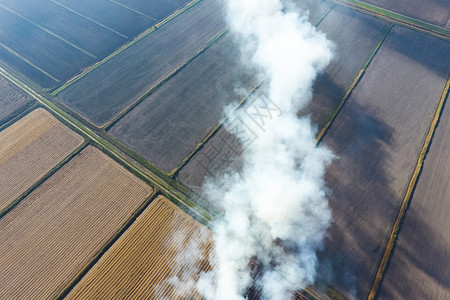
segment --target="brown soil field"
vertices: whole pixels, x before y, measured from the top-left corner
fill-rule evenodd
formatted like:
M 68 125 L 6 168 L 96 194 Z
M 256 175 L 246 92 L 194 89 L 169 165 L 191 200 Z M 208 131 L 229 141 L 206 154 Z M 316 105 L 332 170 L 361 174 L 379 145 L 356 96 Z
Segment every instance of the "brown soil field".
M 0 212 L 16 199 L 79 146 L 83 143 L 83 138 L 68 128 L 60 122 L 48 112 L 42 108 L 38 108 L 7 128 L 0 132 Z
M 445 85 L 450 68 L 450 44 L 434 38 L 400 27 L 394 27 L 392 31 L 368 68 L 366 73 L 358 84 L 323 140 L 337 156 L 326 175 L 326 180 L 331 190 L 329 196 L 334 222 L 330 230 L 324 251 L 320 253 L 320 263 L 319 277 L 332 286 L 359 299 L 367 297 L 393 225 L 415 167 L 427 133 Z
M 174 19 L 123 51 L 58 94 L 58 98 L 64 103 L 97 125 L 102 126 L 112 119 L 129 105 L 144 95 L 179 66 L 189 59 L 211 39 L 225 28 L 225 24 L 221 15 L 221 9 L 215 0 L 203 0 Z
M 165 172 L 170 172 L 178 166 L 189 154 L 211 131 L 219 122 L 223 116 L 224 106 L 241 100 L 258 81 L 254 76 L 241 67 L 239 55 L 230 35 L 226 34 L 195 59 L 116 123 L 108 132 L 127 146 Z
M 440 122 L 436 130 L 431 146 L 424 163 L 423 169 L 401 227 L 396 244 L 379 291 L 378 299 L 450 299 L 450 270 L 448 266 L 450 251 L 450 204 L 449 200 L 450 188 L 450 110 L 448 101 L 442 113 Z
M 450 6 L 448 0 L 404 0 L 400 1 L 382 0 L 361 0 L 361 1 L 398 13 L 424 21 L 445 28 L 450 20 Z
M 329 40 L 333 41 L 335 45 L 333 60 L 322 74 L 318 76 L 313 87 L 313 98 L 308 107 L 302 111 L 302 114 L 311 114 L 311 119 L 313 123 L 317 125 L 319 131 L 322 129 L 338 106 L 355 79 L 366 63 L 387 31 L 389 24 L 382 20 L 363 14 L 351 9 L 340 6 L 336 6 L 318 26 L 318 30 L 324 32 Z
M 164 197 L 159 195 L 144 211 L 128 229 L 81 280 L 68 295 L 65 299 L 185 299 L 190 295 L 192 299 L 199 299 L 198 295 L 192 294 L 189 286 L 182 286 L 176 282 L 182 278 L 195 280 L 198 276 L 198 272 L 210 270 L 210 266 L 207 259 L 209 251 L 212 245 L 210 232 Z M 195 261 L 192 257 L 205 257 L 200 261 Z M 189 242 L 194 241 L 199 243 L 194 246 Z
M 0 76 L 0 125 L 1 125 L 16 115 L 26 107 L 30 105 L 32 101 L 26 94 L 22 92 L 10 83 L 4 78 Z
M 1 284 L 0 299 L 44 299 L 55 298 L 83 268 L 119 230 L 151 194 L 152 190 L 149 186 L 131 174 L 96 148 L 89 145 L 23 200 L 10 212 L 0 219 L 0 253 L 0 280 Z

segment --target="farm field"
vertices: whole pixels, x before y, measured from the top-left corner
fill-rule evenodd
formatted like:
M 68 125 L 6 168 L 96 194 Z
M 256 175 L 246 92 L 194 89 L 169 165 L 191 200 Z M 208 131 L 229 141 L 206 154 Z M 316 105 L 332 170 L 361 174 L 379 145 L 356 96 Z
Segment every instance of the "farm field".
M 313 24 L 314 24 L 326 13 L 334 6 L 333 2 L 326 0 L 304 0 L 302 1 L 296 1 L 294 2 L 297 7 L 304 11 L 308 10 L 308 20 Z
M 62 124 L 48 112 L 42 108 L 38 108 L 10 126 L 0 132 L 0 212 L 27 190 L 61 161 L 82 144 L 83 138 Z
M 248 75 L 245 70 L 240 67 L 240 59 L 230 35 L 225 35 L 152 94 L 116 123 L 108 132 L 136 152 L 165 172 L 170 172 L 179 165 L 182 161 L 218 123 L 222 117 L 224 106 L 238 101 L 257 83 L 257 79 Z
M 24 199 L 11 211 L 0 219 L 0 250 L 2 254 L 0 258 L 0 281 L 2 285 L 0 292 L 0 299 L 44 299 L 55 298 L 62 290 L 102 248 L 127 221 L 151 194 L 152 189 L 94 147 L 88 146 Z
M 129 9 L 120 5 L 117 1 L 103 0 L 79 0 L 75 1 L 67 0 L 52 0 L 60 5 L 64 6 L 71 10 L 75 11 L 80 14 L 113 30 L 124 35 L 130 39 L 136 36 L 140 33 L 154 25 L 158 21 L 151 17 Z
M 158 0 L 154 1 L 142 0 L 115 0 L 114 2 L 125 6 L 143 13 L 159 21 L 171 14 L 171 12 L 183 7 L 191 1 L 189 0 Z
M 318 29 L 322 31 L 336 44 L 335 57 L 328 67 L 316 80 L 313 90 L 313 97 L 309 106 L 302 110 L 299 114 L 306 115 L 311 115 L 312 122 L 317 125 L 319 131 L 321 130 L 341 101 L 346 92 L 388 29 L 388 24 L 381 20 L 338 6 L 333 9 L 319 25 Z M 201 184 L 206 176 L 217 175 L 227 168 L 234 161 L 238 161 L 240 150 L 235 137 L 222 128 L 191 160 L 186 166 L 181 169 L 177 178 L 195 192 L 201 192 Z M 257 97 L 260 93 L 260 88 L 251 98 Z
M 63 7 L 56 2 L 52 1 L 33 0 L 27 1 L 2 0 L 0 3 L 0 9 L 9 10 L 51 31 L 64 39 L 99 58 L 104 57 L 125 42 L 126 38 L 79 15 Z M 25 41 L 28 37 L 23 32 L 16 37 Z
M 407 0 L 401 1 L 379 0 L 361 0 L 361 1 L 398 13 L 421 20 L 422 21 L 436 25 L 450 30 L 450 15 L 449 4 L 447 0 Z
M 16 115 L 25 108 L 32 104 L 32 99 L 18 89 L 14 86 L 8 81 L 4 78 L 0 76 L 0 125 L 4 124 L 7 120 Z
M 313 97 L 308 107 L 301 112 L 301 114 L 310 114 L 312 122 L 317 125 L 319 131 L 323 128 L 333 113 L 337 108 L 352 83 L 380 42 L 387 31 L 389 26 L 387 22 L 355 11 L 341 6 L 337 6 L 331 11 L 323 21 L 319 24 L 318 29 L 326 34 L 327 38 L 334 42 L 335 46 L 333 59 L 324 72 L 316 80 L 313 89 Z
M 322 141 L 340 158 L 333 162 L 326 174 L 326 181 L 331 190 L 330 201 L 334 220 L 325 249 L 320 255 L 321 268 L 319 277 L 338 290 L 346 291 L 358 299 L 367 297 L 393 224 L 407 188 L 449 73 L 450 61 L 448 54 L 450 50 L 450 44 L 440 40 L 400 27 L 394 27 L 340 113 Z M 334 274 L 329 273 L 330 266 Z
M 450 115 L 448 98 L 429 151 L 424 162 L 424 166 L 399 233 L 397 242 L 378 294 L 378 299 L 446 299 L 450 297 L 450 288 L 449 284 L 450 276 L 449 270 L 446 265 L 450 251 L 450 205 L 449 201 L 450 189 L 448 184 L 450 171 Z
M 85 66 L 90 64 L 95 61 L 95 56 L 63 41 L 31 23 L 5 9 L 0 7 L 0 47 L 3 52 L 8 52 L 8 56 L 2 54 L 2 60 L 28 77 L 41 86 L 49 87 L 53 87 L 81 70 L 81 66 Z M 20 57 L 21 62 L 17 64 L 18 57 Z M 12 55 L 13 59 L 8 59 Z M 29 72 L 28 69 L 34 70 Z
M 201 271 L 207 271 L 211 268 L 207 259 L 209 250 L 212 245 L 211 234 L 207 228 L 197 222 L 164 197 L 160 196 L 153 201 L 118 240 L 101 258 L 68 295 L 65 299 L 122 299 L 126 298 L 141 299 L 175 299 L 177 295 L 187 297 L 190 291 L 180 289 L 176 282 L 181 278 L 185 280 L 191 279 L 195 280 Z M 201 261 L 196 261 L 192 258 L 199 255 L 199 251 L 205 259 Z M 192 247 L 189 243 L 194 241 L 199 247 Z M 191 297 L 196 298 L 194 293 Z
M 197 52 L 224 28 L 225 24 L 221 16 L 221 10 L 215 0 L 203 0 L 173 20 L 122 52 L 68 87 L 58 94 L 58 99 L 85 117 L 98 126 L 104 125 L 129 105 L 144 95 L 158 83 Z

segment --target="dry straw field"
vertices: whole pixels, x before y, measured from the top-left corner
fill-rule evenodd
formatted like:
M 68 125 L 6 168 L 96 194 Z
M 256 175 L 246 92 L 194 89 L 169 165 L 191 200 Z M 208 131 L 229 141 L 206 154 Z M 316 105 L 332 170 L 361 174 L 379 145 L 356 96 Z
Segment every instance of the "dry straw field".
M 178 298 L 185 299 L 190 295 L 194 300 L 199 298 L 190 286 L 177 284 L 180 279 L 186 280 L 190 279 L 195 280 L 201 270 L 205 271 L 211 268 L 206 258 L 212 245 L 210 232 L 164 197 L 160 196 L 152 202 L 132 225 L 106 253 L 69 294 L 67 299 L 174 299 Z M 201 261 L 194 261 L 193 257 L 206 257 Z M 192 247 L 191 241 L 195 242 Z
M 44 299 L 55 298 L 70 282 L 94 257 L 151 195 L 152 189 L 94 147 L 88 146 L 22 201 L 11 211 L 0 219 L 0 254 L 0 280 L 1 284 L 0 299 Z
M 65 126 L 44 109 L 40 108 L 35 110 L 4 130 L 0 132 L 0 212 L 17 198 L 48 172 L 80 145 L 83 143 L 83 138 Z

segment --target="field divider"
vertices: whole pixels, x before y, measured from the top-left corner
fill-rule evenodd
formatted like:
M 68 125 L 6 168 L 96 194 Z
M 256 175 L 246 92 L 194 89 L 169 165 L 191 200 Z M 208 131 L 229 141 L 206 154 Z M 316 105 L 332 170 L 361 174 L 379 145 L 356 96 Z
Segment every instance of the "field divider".
M 360 1 L 354 0 L 332 0 L 335 2 L 366 14 L 374 16 L 378 18 L 383 19 L 389 22 L 398 24 L 427 34 L 450 42 L 450 31 L 435 25 L 410 17 L 394 12 L 369 4 Z
M 429 150 L 431 143 L 442 113 L 442 111 L 449 93 L 450 83 L 450 76 L 449 76 L 439 102 L 424 143 L 405 195 L 391 231 L 387 245 L 380 263 L 368 296 L 368 300 L 374 300 L 376 296 L 383 278 L 386 267 L 390 260 L 391 255 L 395 245 L 401 224 L 404 218 L 422 170 L 424 161 Z
M 393 27 L 392 22 L 379 42 L 361 70 L 358 74 L 342 99 L 339 105 L 319 133 L 316 138 L 317 143 L 319 144 L 340 111 L 346 102 L 352 92 L 364 74 L 367 68 L 384 42 Z
M 0 7 L 1 7 L 5 10 L 21 18 L 26 21 L 42 30 L 67 44 L 79 51 L 80 51 L 90 57 L 96 59 L 97 57 L 93 54 L 87 51 L 73 43 L 67 40 L 55 33 L 41 25 L 16 12 L 13 10 L 1 4 L 0 3 Z
M 154 25 L 140 34 L 131 41 L 122 46 L 118 49 L 106 57 L 92 65 L 86 68 L 79 74 L 70 79 L 65 83 L 61 86 L 50 93 L 53 96 L 57 95 L 57 94 L 85 76 L 105 63 L 117 55 L 141 40 L 151 33 L 171 20 L 175 18 L 183 13 L 195 5 L 202 0 L 193 0 L 184 7 L 176 11 L 172 14 L 160 22 Z
M 79 146 L 76 149 L 60 162 L 44 175 L 30 187 L 17 198 L 1 211 L 0 212 L 0 219 L 12 210 L 23 200 L 54 174 L 66 164 L 74 157 L 80 153 L 84 149 L 89 145 L 89 141 L 85 139 L 83 143 Z
M 188 163 L 197 152 L 201 150 L 206 143 L 220 130 L 229 119 L 246 101 L 261 85 L 264 81 L 262 80 L 254 85 L 240 101 L 236 105 L 229 114 L 224 117 L 198 145 L 194 148 L 188 156 L 173 170 L 167 175 L 171 178 L 174 178 L 178 173 L 181 169 L 183 167 Z
M 73 13 L 87 20 L 92 22 L 97 25 L 114 33 L 126 39 L 128 39 L 129 38 L 125 35 L 102 24 L 98 22 L 93 19 L 83 15 L 83 14 L 80 13 L 55 0 L 50 0 L 50 1 Z
M 217 34 L 210 40 L 199 50 L 192 56 L 185 61 L 180 65 L 173 70 L 161 80 L 155 84 L 146 92 L 135 101 L 126 107 L 109 122 L 101 127 L 100 128 L 106 131 L 112 127 L 119 121 L 128 113 L 132 110 L 143 101 L 152 94 L 160 87 L 169 80 L 177 74 L 189 64 L 225 35 L 228 31 L 228 28 L 225 28 Z
M 70 292 L 82 279 L 92 268 L 101 258 L 113 245 L 129 228 L 150 204 L 159 196 L 160 192 L 158 189 L 153 189 L 152 193 L 147 198 L 137 209 L 130 217 L 109 240 L 105 243 L 101 249 L 97 251 L 90 260 L 78 273 L 63 289 L 56 297 L 57 300 L 61 300 L 65 298 Z
M 139 10 L 134 9 L 126 5 L 114 0 L 109 0 L 113 3 L 131 11 L 148 18 L 152 20 L 157 21 L 157 19 L 139 11 Z
M 4 130 L 8 127 L 13 124 L 27 114 L 35 109 L 39 106 L 36 101 L 31 101 L 20 107 L 11 113 L 6 117 L 4 119 L 0 120 L 0 132 Z
M 32 67 L 37 70 L 41 73 L 45 75 L 54 81 L 58 83 L 61 82 L 60 80 L 54 77 L 50 74 L 24 57 L 20 54 L 12 49 L 6 45 L 0 42 L 0 47 L 4 48 L 7 51 L 18 58 L 26 63 Z

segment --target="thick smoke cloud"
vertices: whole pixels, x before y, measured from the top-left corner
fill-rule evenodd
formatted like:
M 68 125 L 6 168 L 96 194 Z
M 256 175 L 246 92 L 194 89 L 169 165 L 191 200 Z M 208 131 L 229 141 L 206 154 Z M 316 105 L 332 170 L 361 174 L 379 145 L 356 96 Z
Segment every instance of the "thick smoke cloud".
M 321 246 L 331 219 L 323 176 L 327 165 L 334 157 L 325 147 L 316 145 L 316 130 L 307 118 L 298 118 L 297 114 L 311 99 L 312 85 L 318 73 L 322 71 L 331 59 L 332 44 L 306 20 L 306 15 L 292 11 L 292 5 L 286 10 L 287 1 L 271 0 L 225 0 L 226 14 L 231 34 L 234 35 L 242 53 L 242 61 L 252 70 L 257 70 L 265 79 L 263 91 L 251 105 L 256 108 L 267 107 L 268 102 L 277 108 L 277 113 L 264 121 L 264 127 L 247 147 L 242 155 L 243 167 L 238 171 L 230 170 L 218 179 L 207 181 L 204 186 L 208 199 L 223 210 L 223 215 L 212 223 L 215 247 L 210 259 L 215 271 L 203 275 L 198 282 L 197 288 L 207 299 L 244 299 L 257 292 L 262 299 L 288 299 L 291 292 L 314 283 L 317 263 L 316 252 Z M 248 113 L 251 108 L 239 110 L 235 116 L 248 127 L 255 123 L 254 116 Z M 238 136 L 242 143 L 248 142 L 247 138 Z

